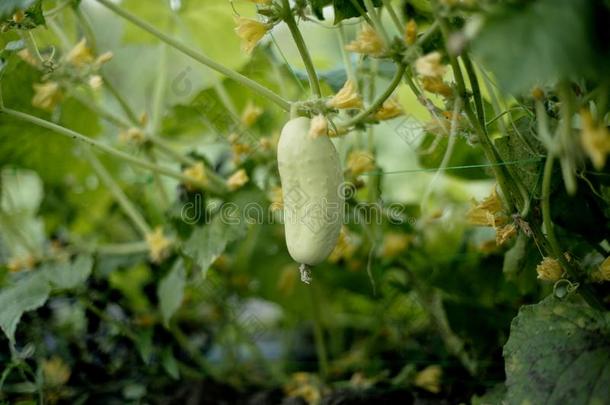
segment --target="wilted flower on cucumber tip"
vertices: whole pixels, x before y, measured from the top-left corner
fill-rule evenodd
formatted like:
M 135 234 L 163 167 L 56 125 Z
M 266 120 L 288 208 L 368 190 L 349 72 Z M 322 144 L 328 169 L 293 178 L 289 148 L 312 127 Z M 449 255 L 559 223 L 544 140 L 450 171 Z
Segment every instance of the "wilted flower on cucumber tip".
M 318 114 L 311 119 L 310 128 L 308 133 L 309 137 L 314 139 L 328 134 L 328 123 L 324 115 Z

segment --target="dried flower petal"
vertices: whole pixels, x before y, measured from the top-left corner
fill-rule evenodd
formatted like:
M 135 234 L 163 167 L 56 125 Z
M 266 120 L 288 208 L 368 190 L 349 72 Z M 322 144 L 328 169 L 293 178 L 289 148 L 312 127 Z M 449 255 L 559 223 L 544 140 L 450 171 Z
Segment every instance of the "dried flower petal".
M 435 51 L 419 58 L 415 61 L 415 68 L 418 74 L 425 77 L 432 77 L 437 78 L 441 77 L 445 74 L 446 70 L 445 66 L 441 64 L 442 56 L 440 52 Z
M 248 102 L 243 112 L 241 117 L 241 121 L 246 127 L 250 127 L 254 125 L 257 121 L 264 111 L 261 107 L 256 106 L 252 101 L 248 101 Z
M 364 54 L 375 56 L 381 55 L 384 51 L 384 44 L 382 39 L 372 27 L 367 24 L 362 29 L 355 40 L 345 46 L 345 50 L 349 51 Z
M 34 84 L 33 86 L 35 93 L 33 97 L 31 102 L 34 107 L 39 108 L 46 111 L 52 111 L 60 103 L 63 98 L 63 94 L 61 90 L 60 85 L 56 82 L 48 82 L 40 84 Z
M 88 64 L 92 63 L 94 59 L 91 49 L 87 45 L 86 40 L 84 37 L 68 54 L 66 57 L 66 60 L 73 65 L 77 67 L 81 67 Z
M 242 40 L 242 48 L 245 52 L 250 53 L 267 32 L 268 26 L 265 24 L 255 20 L 243 17 L 235 17 L 236 26 L 235 31 Z
M 327 104 L 330 108 L 345 109 L 355 109 L 362 108 L 363 106 L 362 98 L 360 96 L 357 91 L 355 83 L 350 79 L 348 79 L 340 90 Z
M 441 389 L 440 384 L 442 376 L 442 368 L 437 365 L 432 365 L 427 367 L 418 373 L 415 377 L 414 381 L 414 385 L 430 392 L 435 393 L 439 393 Z
M 417 34 L 418 28 L 417 24 L 415 20 L 411 19 L 406 25 L 405 30 L 405 41 L 407 45 L 412 45 L 416 42 L 417 38 Z
M 431 93 L 440 95 L 444 97 L 448 97 L 452 96 L 453 92 L 451 87 L 443 81 L 441 77 L 422 77 L 421 81 L 423 89 Z
M 357 176 L 363 173 L 373 171 L 375 168 L 375 162 L 374 158 L 370 153 L 362 151 L 357 150 L 350 153 L 347 162 L 347 168 L 353 176 Z
M 183 170 L 183 175 L 193 178 L 194 182 L 185 182 L 186 189 L 192 190 L 197 189 L 199 184 L 203 184 L 207 185 L 209 181 L 205 168 L 202 162 L 198 162 L 193 165 Z
M 396 97 L 391 97 L 383 103 L 382 107 L 374 114 L 374 118 L 378 120 L 387 120 L 392 119 L 404 114 L 404 111 L 401 104 L 399 102 Z
M 308 134 L 308 136 L 314 139 L 328 134 L 328 124 L 326 119 L 323 114 L 318 114 L 311 120 L 310 127 Z
M 148 245 L 150 258 L 154 263 L 160 263 L 167 257 L 169 253 L 169 249 L 171 245 L 171 241 L 164 236 L 162 227 L 157 227 L 154 231 L 146 235 L 146 241 Z
M 545 257 L 540 264 L 537 265 L 536 270 L 538 275 L 537 278 L 542 280 L 554 282 L 560 280 L 563 274 L 563 271 L 560 264 L 557 260 L 550 257 Z
M 496 229 L 496 245 L 501 246 L 517 234 L 517 227 L 513 224 L 508 224 Z
M 231 175 L 227 181 L 227 185 L 230 191 L 234 191 L 242 187 L 249 181 L 249 177 L 244 169 L 240 169 L 232 175 Z
M 606 163 L 607 157 L 610 152 L 610 133 L 605 125 L 599 125 L 594 123 L 591 113 L 587 110 L 583 110 L 581 113 L 582 126 L 581 137 L 581 143 L 584 150 L 591 160 L 594 167 L 598 170 L 602 170 Z

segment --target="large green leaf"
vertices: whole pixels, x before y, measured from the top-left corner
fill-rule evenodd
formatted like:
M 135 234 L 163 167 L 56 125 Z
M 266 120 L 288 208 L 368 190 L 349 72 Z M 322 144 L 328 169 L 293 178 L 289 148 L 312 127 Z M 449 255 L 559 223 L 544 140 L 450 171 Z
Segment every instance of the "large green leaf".
M 16 328 L 24 312 L 35 310 L 45 304 L 49 296 L 51 288 L 47 280 L 41 272 L 33 273 L 0 291 L 0 327 L 8 338 L 10 342 L 14 342 Z
M 20 10 L 24 10 L 31 6 L 36 0 L 2 0 L 0 3 L 0 20 L 4 20 L 10 17 L 15 11 Z
M 159 305 L 164 325 L 168 326 L 171 318 L 181 305 L 184 295 L 184 290 L 186 283 L 186 273 L 183 261 L 179 259 L 170 271 L 159 283 L 158 290 Z
M 526 91 L 536 84 L 551 84 L 557 80 L 584 74 L 589 75 L 593 66 L 598 65 L 595 46 L 597 39 L 594 31 L 595 19 L 593 14 L 601 10 L 593 10 L 598 2 L 575 0 L 539 0 L 524 2 L 503 2 L 511 4 L 503 6 L 487 17 L 483 28 L 473 45 L 482 62 L 495 73 L 502 87 L 510 92 L 519 92 Z
M 47 266 L 42 270 L 49 281 L 54 287 L 61 289 L 72 289 L 83 284 L 87 280 L 91 273 L 93 265 L 93 260 L 91 256 L 79 256 L 72 262 L 55 263 Z
M 228 244 L 239 237 L 242 233 L 242 227 L 234 221 L 240 221 L 240 218 L 226 218 L 223 214 L 216 217 L 208 224 L 195 230 L 188 241 L 184 244 L 184 253 L 192 259 L 200 268 L 204 277 L 210 266 L 219 255 L 223 253 Z
M 512 323 L 510 337 L 504 348 L 508 392 L 506 399 L 508 404 L 605 404 L 610 396 L 610 329 L 609 318 L 591 309 L 576 296 L 563 302 L 552 296 L 537 304 L 523 307 Z

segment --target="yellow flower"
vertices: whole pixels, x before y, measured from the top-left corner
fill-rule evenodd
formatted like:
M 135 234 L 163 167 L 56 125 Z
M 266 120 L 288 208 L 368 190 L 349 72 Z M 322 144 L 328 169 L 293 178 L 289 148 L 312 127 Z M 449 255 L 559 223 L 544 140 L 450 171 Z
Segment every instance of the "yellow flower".
M 10 260 L 7 265 L 9 271 L 14 273 L 34 268 L 36 260 L 32 255 L 28 255 L 24 257 L 15 257 Z
M 197 188 L 199 183 L 207 185 L 209 180 L 204 166 L 202 162 L 198 162 L 183 170 L 183 175 L 191 178 L 195 181 L 191 182 L 187 181 L 185 185 L 187 189 L 192 190 Z
M 450 97 L 453 93 L 452 88 L 443 81 L 441 77 L 422 77 L 421 81 L 423 89 L 431 93 L 440 95 L 446 97 Z
M 239 142 L 239 135 L 234 133 L 230 135 L 228 139 L 231 145 L 232 155 L 233 153 L 233 159 L 236 163 L 241 161 L 241 160 L 252 152 L 252 147 L 247 144 Z
M 28 49 L 23 49 L 17 52 L 17 56 L 24 61 L 32 66 L 37 66 L 38 64 L 38 60 L 30 53 Z
M 293 374 L 290 381 L 285 385 L 284 390 L 289 397 L 301 397 L 310 405 L 315 405 L 319 404 L 321 397 L 319 382 L 315 376 L 305 372 L 298 372 Z
M 171 241 L 164 236 L 163 232 L 162 227 L 157 227 L 154 231 L 146 235 L 146 241 L 148 245 L 150 258 L 154 263 L 160 263 L 167 257 L 169 253 L 169 249 L 171 245 Z
M 362 29 L 355 40 L 345 46 L 345 50 L 349 51 L 364 54 L 375 56 L 378 56 L 382 54 L 384 50 L 384 44 L 382 39 L 372 27 L 367 24 Z
M 445 66 L 441 64 L 442 56 L 440 52 L 435 51 L 419 58 L 415 61 L 415 68 L 418 74 L 425 77 L 441 77 L 445 74 L 446 68 Z
M 89 78 L 89 82 L 88 83 L 90 87 L 94 90 L 96 90 L 100 89 L 103 85 L 103 80 L 101 76 L 97 75 L 94 75 Z
M 332 108 L 343 109 L 355 109 L 362 108 L 363 106 L 362 98 L 360 96 L 357 91 L 355 83 L 350 79 L 348 79 L 343 86 L 339 91 L 332 99 L 327 102 L 327 105 Z
M 241 121 L 246 127 L 250 127 L 254 125 L 257 121 L 259 117 L 263 114 L 263 109 L 255 105 L 249 100 L 243 112 L 241 117 Z
M 540 264 L 537 265 L 536 270 L 538 275 L 537 278 L 542 280 L 555 282 L 562 278 L 563 271 L 559 263 L 557 260 L 550 257 L 545 257 Z
M 581 137 L 581 143 L 584 150 L 591 160 L 594 166 L 597 170 L 601 170 L 605 166 L 608 153 L 610 153 L 610 133 L 605 125 L 598 125 L 594 123 L 591 115 L 588 110 L 583 110 L 581 113 L 582 126 Z
M 417 32 L 418 28 L 417 24 L 415 20 L 411 19 L 412 20 L 409 20 L 405 27 L 405 41 L 407 45 L 412 45 L 416 42 L 417 38 Z
M 87 46 L 85 37 L 67 54 L 66 59 L 67 61 L 77 67 L 81 67 L 88 64 L 92 63 L 94 59 L 90 48 Z
M 357 176 L 363 173 L 372 171 L 375 169 L 374 158 L 372 155 L 366 152 L 357 150 L 352 152 L 348 155 L 347 167 L 353 176 Z
M 69 380 L 71 373 L 70 367 L 59 357 L 55 356 L 49 359 L 45 359 L 42 363 L 42 370 L 45 384 L 50 387 L 58 387 L 64 385 Z
M 112 52 L 108 51 L 98 56 L 98 58 L 96 59 L 94 64 L 98 67 L 99 67 L 106 63 L 110 61 L 114 56 Z
M 281 187 L 275 187 L 269 192 L 270 196 L 269 197 L 271 201 L 271 203 L 270 207 L 272 211 L 279 211 L 283 209 L 283 193 Z
M 495 187 L 491 195 L 486 198 L 481 202 L 477 204 L 468 211 L 467 216 L 467 220 L 471 225 L 480 226 L 489 226 L 494 227 L 503 225 L 506 219 L 502 214 L 502 204 L 497 195 Z
M 412 239 L 412 237 L 403 233 L 392 232 L 385 234 L 381 250 L 381 256 L 385 258 L 391 258 L 399 256 L 403 252 L 407 249 Z
M 25 18 L 25 14 L 22 10 L 18 10 L 13 14 L 12 18 L 15 23 L 22 23 Z
M 133 127 L 119 133 L 119 141 L 126 143 L 131 143 L 137 145 L 142 145 L 146 140 L 146 135 L 141 129 L 136 127 Z
M 294 265 L 288 265 L 283 268 L 278 279 L 277 288 L 283 295 L 287 296 L 291 295 L 295 287 L 299 272 L 297 270 Z
M 337 243 L 335 247 L 329 256 L 328 261 L 332 263 L 336 263 L 343 259 L 350 259 L 353 255 L 357 249 L 357 245 L 353 241 L 353 237 L 350 236 L 347 229 L 344 225 L 341 229 L 339 237 Z
M 266 33 L 269 27 L 265 24 L 255 20 L 243 17 L 235 17 L 236 26 L 235 31 L 242 40 L 242 49 L 249 54 Z
M 497 246 L 501 246 L 514 236 L 515 236 L 517 232 L 517 227 L 513 224 L 508 224 L 504 226 L 496 229 L 496 242 Z
M 56 82 L 48 82 L 40 84 L 34 84 L 33 86 L 35 93 L 33 97 L 31 102 L 34 107 L 39 108 L 46 111 L 51 111 L 60 103 L 63 98 L 63 94 L 61 90 L 60 85 Z
M 437 365 L 432 365 L 427 367 L 421 371 L 415 376 L 414 385 L 418 387 L 433 393 L 439 393 L 441 389 L 440 383 L 442 376 L 442 368 Z
M 380 109 L 375 113 L 374 117 L 378 120 L 388 120 L 399 116 L 404 114 L 404 110 L 398 100 L 394 96 L 385 101 Z
M 234 191 L 242 187 L 249 181 L 249 177 L 244 169 L 240 169 L 232 175 L 231 175 L 227 181 L 227 185 L 230 191 Z
M 593 276 L 593 280 L 599 282 L 610 281 L 610 256 L 609 256 L 602 262 L 597 270 L 591 275 Z
M 309 137 L 314 139 L 328 134 L 328 124 L 326 119 L 323 114 L 318 114 L 311 120 L 310 127 L 308 135 Z

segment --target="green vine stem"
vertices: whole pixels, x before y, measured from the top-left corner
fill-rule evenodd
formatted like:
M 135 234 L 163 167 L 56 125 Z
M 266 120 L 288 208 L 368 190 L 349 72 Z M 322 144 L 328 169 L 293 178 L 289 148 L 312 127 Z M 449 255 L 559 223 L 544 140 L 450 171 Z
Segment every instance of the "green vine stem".
M 492 169 L 502 192 L 503 197 L 506 199 L 507 208 L 511 213 L 517 207 L 514 201 L 515 196 L 519 194 L 512 186 L 514 182 L 511 175 L 505 170 L 501 164 L 502 160 L 500 156 L 488 136 L 485 127 L 481 125 L 481 121 L 473 111 L 469 102 L 464 79 L 457 57 L 448 50 L 447 52 L 454 75 L 457 87 L 458 95 L 465 99 L 464 106 L 464 110 L 477 135 L 487 159 L 493 164 Z M 445 18 L 437 14 L 438 19 L 445 43 L 448 42 L 450 34 L 449 24 Z
M 369 15 L 373 23 L 375 29 L 381 36 L 383 40 L 386 47 L 390 44 L 390 39 L 376 10 L 372 1 L 373 0 L 363 0 Z
M 603 311 L 604 307 L 597 298 L 590 286 L 586 284 L 579 270 L 570 264 L 566 259 L 561 248 L 554 231 L 554 225 L 552 219 L 550 201 L 552 178 L 555 156 L 550 152 L 545 162 L 542 187 L 542 200 L 541 205 L 543 220 L 543 225 L 550 249 L 550 253 L 559 261 L 563 269 L 567 271 L 568 275 L 580 284 L 578 290 L 587 303 L 593 308 Z
M 321 90 L 319 81 L 315 67 L 311 58 L 311 56 L 295 19 L 288 0 L 283 0 L 282 5 L 283 3 L 283 20 L 287 25 L 292 35 L 298 50 L 300 54 L 306 69 L 309 81 L 310 88 L 314 97 L 321 98 Z
M 393 7 L 391 3 L 391 0 L 383 0 L 383 3 L 385 8 L 388 12 L 398 31 L 401 34 L 404 29 L 404 24 L 400 19 L 398 15 Z
M 97 148 L 117 158 L 134 165 L 185 182 L 195 185 L 216 194 L 223 194 L 227 192 L 226 187 L 220 188 L 212 188 L 207 183 L 162 166 L 137 158 L 98 141 L 87 137 L 77 132 L 37 117 L 7 108 L 2 108 L 1 112 L 20 120 L 48 129 L 56 133 Z
M 368 15 L 365 9 L 363 9 L 360 3 L 356 0 L 350 0 L 350 1 L 352 5 L 359 13 L 371 27 L 374 27 L 374 23 Z
M 271 90 L 235 71 L 226 67 L 225 66 L 190 48 L 160 31 L 145 21 L 119 7 L 109 0 L 96 0 L 96 1 L 120 16 L 186 55 L 212 69 L 224 75 L 275 103 L 285 111 L 289 111 L 291 103 L 281 97 Z
M 151 233 L 151 229 L 150 227 L 135 206 L 123 191 L 103 165 L 91 150 L 89 146 L 82 147 L 82 149 L 86 158 L 89 162 L 100 179 L 106 186 L 128 218 L 132 221 L 140 233 L 142 237 L 145 237 Z
M 405 72 L 406 68 L 406 64 L 399 64 L 392 80 L 386 89 L 365 109 L 352 118 L 341 124 L 342 127 L 347 128 L 354 126 L 367 119 L 372 114 L 378 110 L 383 104 L 393 93 L 400 83 Z
M 314 338 L 317 355 L 318 358 L 320 375 L 323 381 L 328 375 L 328 358 L 324 338 L 321 313 L 319 304 L 315 289 L 315 283 L 308 287 L 313 319 L 314 325 Z

